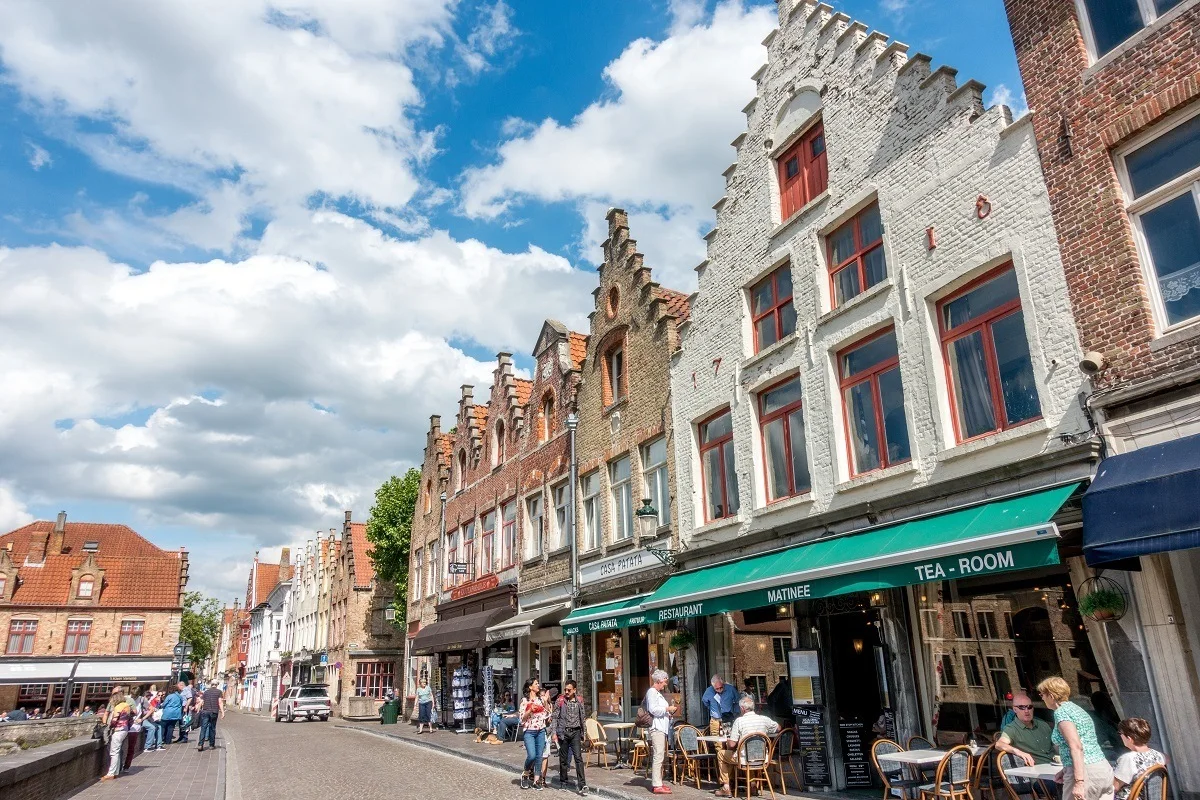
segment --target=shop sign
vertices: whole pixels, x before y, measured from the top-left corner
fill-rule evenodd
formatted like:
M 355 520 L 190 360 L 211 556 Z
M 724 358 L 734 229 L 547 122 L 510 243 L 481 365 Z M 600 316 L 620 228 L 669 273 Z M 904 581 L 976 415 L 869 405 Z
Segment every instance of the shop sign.
M 485 591 L 497 588 L 499 585 L 499 577 L 496 575 L 490 575 L 469 583 L 456 587 L 451 590 L 451 599 L 456 600 Z
M 640 548 L 601 560 L 581 565 L 579 569 L 580 585 L 586 585 L 624 577 L 662 566 L 660 561 L 644 549 Z M 645 544 L 646 546 L 664 548 L 669 543 L 665 540 Z

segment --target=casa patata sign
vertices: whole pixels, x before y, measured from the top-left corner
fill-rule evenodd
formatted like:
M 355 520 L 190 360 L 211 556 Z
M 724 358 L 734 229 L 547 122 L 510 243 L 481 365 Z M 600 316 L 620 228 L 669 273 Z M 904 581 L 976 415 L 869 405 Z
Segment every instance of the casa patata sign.
M 579 569 L 580 585 L 587 585 L 624 577 L 662 566 L 661 562 L 645 549 L 638 548 L 628 552 L 597 561 L 581 565 Z M 652 543 L 646 543 L 646 547 L 664 548 L 670 545 L 667 539 L 663 539 Z

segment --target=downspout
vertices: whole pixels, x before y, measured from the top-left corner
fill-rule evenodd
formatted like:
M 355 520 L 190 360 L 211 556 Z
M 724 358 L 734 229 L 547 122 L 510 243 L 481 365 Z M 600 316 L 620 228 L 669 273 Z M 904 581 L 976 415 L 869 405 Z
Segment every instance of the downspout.
M 437 547 L 439 567 L 438 574 L 444 588 L 447 571 L 445 546 L 446 530 L 446 517 L 447 495 L 444 491 L 440 494 L 440 511 L 439 538 Z M 443 695 L 445 691 L 447 676 L 443 675 L 437 700 L 438 709 L 443 719 L 441 724 L 445 724 L 446 704 Z M 435 599 L 441 596 L 443 589 L 435 586 Z M 435 601 L 435 614 L 438 603 Z
M 570 569 L 571 585 L 569 611 L 575 610 L 578 594 L 578 553 L 576 496 L 577 490 L 578 468 L 576 446 L 576 440 L 578 417 L 574 409 L 568 414 L 566 422 L 569 434 L 569 518 L 568 525 L 570 540 Z M 578 633 L 571 636 L 572 676 L 578 685 L 580 678 L 580 658 Z

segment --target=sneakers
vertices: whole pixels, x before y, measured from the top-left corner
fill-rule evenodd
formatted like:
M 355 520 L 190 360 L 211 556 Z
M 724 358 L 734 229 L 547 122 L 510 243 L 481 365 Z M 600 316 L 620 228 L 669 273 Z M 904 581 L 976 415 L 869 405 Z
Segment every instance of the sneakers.
M 165 752 L 167 749 L 167 747 L 163 745 L 160 745 L 155 748 L 156 753 L 157 752 Z
M 530 788 L 530 784 L 529 779 L 527 775 L 523 774 L 521 778 L 520 785 L 520 789 L 526 790 Z
M 590 787 L 585 784 L 578 788 L 577 793 L 582 796 L 586 796 L 590 791 Z
M 541 791 L 545 789 L 545 781 L 540 779 L 535 781 L 534 786 L 534 790 Z

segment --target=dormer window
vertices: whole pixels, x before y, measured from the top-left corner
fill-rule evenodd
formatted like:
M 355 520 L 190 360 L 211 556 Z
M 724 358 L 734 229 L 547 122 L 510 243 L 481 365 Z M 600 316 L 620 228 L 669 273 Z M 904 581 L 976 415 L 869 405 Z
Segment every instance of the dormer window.
M 3 574 L 0 574 L 0 599 L 4 598 L 7 585 L 7 575 Z
M 77 597 L 81 599 L 92 599 L 94 590 L 94 580 L 92 576 L 83 576 L 79 582 L 77 592 Z
M 541 404 L 539 434 L 539 441 L 542 442 L 549 440 L 553 433 L 554 407 L 554 398 L 552 393 L 548 392 L 543 396 Z
M 623 399 L 626 394 L 626 382 L 623 347 L 617 344 L 607 352 L 604 359 L 605 376 L 604 391 L 605 406 L 611 405 Z
M 494 429 L 494 439 L 491 451 L 491 463 L 493 467 L 500 465 L 506 460 L 506 449 L 505 428 L 503 420 L 498 420 Z

